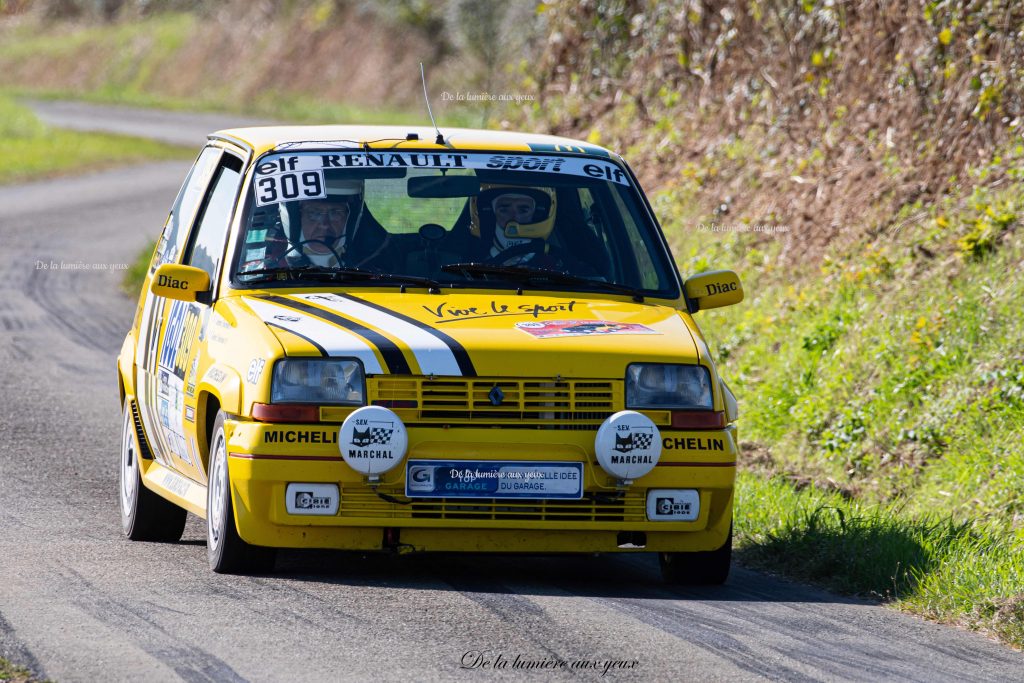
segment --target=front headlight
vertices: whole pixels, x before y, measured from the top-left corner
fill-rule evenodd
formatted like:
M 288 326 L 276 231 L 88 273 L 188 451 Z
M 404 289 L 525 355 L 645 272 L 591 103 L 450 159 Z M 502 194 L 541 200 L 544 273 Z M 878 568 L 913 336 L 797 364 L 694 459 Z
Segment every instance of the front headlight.
M 362 366 L 358 360 L 350 359 L 291 359 L 278 360 L 274 367 L 271 388 L 271 403 L 303 403 L 361 405 L 365 404 L 365 384 Z
M 710 373 L 706 367 L 695 365 L 644 364 L 632 364 L 627 368 L 626 383 L 626 408 L 638 409 L 712 409 L 713 403 Z

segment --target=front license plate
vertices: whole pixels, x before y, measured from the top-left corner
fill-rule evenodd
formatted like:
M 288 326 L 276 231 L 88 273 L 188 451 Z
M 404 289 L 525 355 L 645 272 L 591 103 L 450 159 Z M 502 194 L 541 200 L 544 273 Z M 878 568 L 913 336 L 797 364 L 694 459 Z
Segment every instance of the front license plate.
M 437 498 L 487 498 L 582 499 L 583 464 L 561 462 L 473 461 L 411 460 L 407 463 L 406 480 L 406 496 Z

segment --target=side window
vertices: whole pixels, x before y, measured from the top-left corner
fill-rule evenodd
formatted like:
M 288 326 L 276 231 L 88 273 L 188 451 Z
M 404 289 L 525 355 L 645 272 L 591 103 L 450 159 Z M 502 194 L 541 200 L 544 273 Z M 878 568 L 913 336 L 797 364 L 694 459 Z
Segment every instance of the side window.
M 601 241 L 603 245 L 607 248 L 607 239 L 602 230 L 599 229 L 599 225 L 600 215 L 595 208 L 595 200 L 589 188 L 582 187 L 578 189 L 580 203 L 585 225 L 594 236 Z
M 221 150 L 213 147 L 207 147 L 202 152 L 190 171 L 173 205 L 162 233 L 152 268 L 167 263 L 177 263 L 182 254 L 190 228 L 221 154 Z
M 232 155 L 224 153 L 222 162 L 218 167 L 200 218 L 195 226 L 184 263 L 204 270 L 209 274 L 212 283 L 221 260 L 240 182 L 242 162 Z
M 633 263 L 629 264 L 638 270 L 643 288 L 648 289 L 658 289 L 660 285 L 659 270 L 651 257 L 650 251 L 652 247 L 645 239 L 635 220 L 635 217 L 617 192 L 612 192 L 611 195 L 616 205 L 616 212 L 622 219 L 629 242 L 630 248 L 627 253 L 631 254 Z
M 610 255 L 610 275 L 613 281 L 619 281 L 636 278 L 635 267 L 624 267 L 624 256 L 616 246 L 615 236 L 611 233 L 616 229 L 609 219 L 605 208 L 609 200 L 607 191 L 597 192 L 589 188 L 579 188 L 581 208 L 586 226 L 592 232 L 606 254 Z

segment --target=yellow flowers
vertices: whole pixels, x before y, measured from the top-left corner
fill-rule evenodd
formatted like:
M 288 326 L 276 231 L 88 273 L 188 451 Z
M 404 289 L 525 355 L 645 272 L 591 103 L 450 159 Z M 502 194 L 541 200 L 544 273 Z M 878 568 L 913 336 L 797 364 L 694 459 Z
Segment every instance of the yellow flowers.
M 957 246 L 963 257 L 980 258 L 996 249 L 998 245 L 998 239 L 1009 226 L 1017 221 L 1017 208 L 1014 202 L 1008 200 L 994 203 L 983 201 L 973 202 L 973 207 L 978 213 L 971 230 L 959 237 L 957 241 Z
M 925 316 L 919 316 L 914 325 L 914 328 L 910 335 L 908 340 L 911 345 L 920 347 L 924 350 L 930 350 L 939 345 L 939 333 L 944 322 L 944 318 L 940 313 L 929 318 Z
M 951 42 L 952 38 L 952 31 L 948 28 L 944 28 L 938 35 L 938 40 L 940 44 L 944 46 L 948 46 Z

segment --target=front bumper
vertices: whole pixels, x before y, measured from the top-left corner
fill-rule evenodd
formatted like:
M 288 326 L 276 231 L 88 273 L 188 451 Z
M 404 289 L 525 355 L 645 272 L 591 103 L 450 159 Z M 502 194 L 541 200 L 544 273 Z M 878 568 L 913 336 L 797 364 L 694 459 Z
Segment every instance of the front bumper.
M 405 461 L 372 485 L 343 461 L 337 447 L 338 424 L 274 425 L 231 419 L 226 424 L 232 492 L 238 532 L 244 540 L 257 546 L 362 550 L 512 552 L 608 552 L 631 550 L 686 552 L 718 549 L 725 541 L 731 525 L 737 449 L 734 428 L 696 432 L 662 431 L 664 449 L 656 468 L 623 489 L 597 463 L 593 449 L 594 432 L 543 429 L 408 427 L 409 449 L 406 459 L 487 461 L 503 460 L 583 463 L 583 500 L 556 500 L 449 498 L 409 498 L 405 496 Z M 335 484 L 340 490 L 338 514 L 326 516 L 288 514 L 285 491 L 291 482 Z M 700 512 L 694 521 L 649 521 L 646 510 L 647 490 L 656 489 L 697 489 L 700 500 Z

